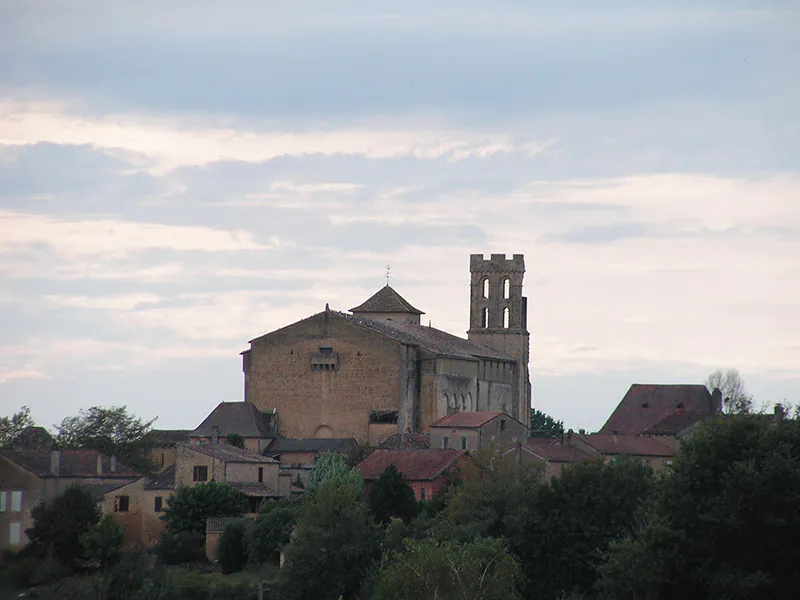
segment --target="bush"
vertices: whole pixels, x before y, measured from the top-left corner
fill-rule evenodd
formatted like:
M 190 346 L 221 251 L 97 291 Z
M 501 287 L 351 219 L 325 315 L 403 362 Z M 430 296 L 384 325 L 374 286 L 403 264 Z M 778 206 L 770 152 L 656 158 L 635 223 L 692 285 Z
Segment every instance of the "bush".
M 41 557 L 30 555 L 23 555 L 15 559 L 8 567 L 7 576 L 9 583 L 15 588 L 21 589 L 48 584 L 69 574 L 69 570 L 60 563 L 51 555 Z
M 81 536 L 80 540 L 84 557 L 103 568 L 116 563 L 120 556 L 124 538 L 124 528 L 115 522 L 112 516 L 106 514 L 98 523 Z
M 267 564 L 278 565 L 281 550 L 288 543 L 296 521 L 296 510 L 288 505 L 277 503 L 271 510 L 260 515 L 247 531 L 248 562 L 251 567 Z
M 207 562 L 205 551 L 205 537 L 201 534 L 197 532 L 182 532 L 176 533 L 164 532 L 155 547 L 155 553 L 164 564 L 169 565 L 175 565 L 196 562 Z
M 234 517 L 243 515 L 247 507 L 246 497 L 228 484 L 211 481 L 212 482 L 191 486 L 179 486 L 177 490 L 169 496 L 164 517 L 169 532 L 174 533 L 189 531 L 205 534 L 206 519 L 210 517 Z
M 153 568 L 149 562 L 147 555 L 140 553 L 124 553 L 117 564 L 102 581 L 104 585 L 104 600 L 164 600 L 172 598 L 172 586 L 166 572 L 162 569 Z
M 217 547 L 217 557 L 223 574 L 235 573 L 241 571 L 247 563 L 248 556 L 246 541 L 247 526 L 245 522 L 241 521 L 233 521 L 226 526 L 219 540 Z

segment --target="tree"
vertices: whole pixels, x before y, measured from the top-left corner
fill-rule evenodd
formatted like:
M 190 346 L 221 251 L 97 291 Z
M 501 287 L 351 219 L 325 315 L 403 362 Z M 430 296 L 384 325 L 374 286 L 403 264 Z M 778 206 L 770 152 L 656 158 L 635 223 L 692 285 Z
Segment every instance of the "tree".
M 94 449 L 105 455 L 118 457 L 121 462 L 145 474 L 151 474 L 157 469 L 150 457 L 151 446 L 146 437 L 155 419 L 146 422 L 139 418 L 128 414 L 126 406 L 105 408 L 96 406 L 85 410 L 81 410 L 78 416 L 64 418 L 61 423 L 55 426 L 58 431 L 57 442 L 61 448 L 77 448 Z
M 331 453 L 324 453 L 319 456 L 316 462 L 314 470 L 310 478 L 306 489 L 306 493 L 313 494 L 317 487 L 326 481 L 334 481 L 344 484 L 350 484 L 363 489 L 363 479 L 358 471 L 349 467 L 344 457 L 339 454 Z
M 628 537 L 612 545 L 600 570 L 599 587 L 605 599 L 652 598 L 795 598 L 800 587 L 800 548 L 797 543 L 800 530 L 800 423 L 790 419 L 771 424 L 758 415 L 736 415 L 711 420 L 698 425 L 692 435 L 683 441 L 668 476 L 661 481 L 652 502 L 648 504 L 638 525 Z
M 250 565 L 256 566 L 268 563 L 275 565 L 279 564 L 280 553 L 288 542 L 297 521 L 297 508 L 283 501 L 272 503 L 262 503 L 262 512 L 249 529 L 247 534 L 248 560 Z
M 722 394 L 724 408 L 726 412 L 735 414 L 748 413 L 752 411 L 753 403 L 753 397 L 747 393 L 744 382 L 737 369 L 728 369 L 724 371 L 717 369 L 707 377 L 705 384 L 710 393 L 718 388 Z
M 508 532 L 512 550 L 520 560 L 528 585 L 527 596 L 531 597 L 556 599 L 573 594 L 584 594 L 591 590 L 596 580 L 596 568 L 601 556 L 613 540 L 627 533 L 633 528 L 639 506 L 652 493 L 655 476 L 649 467 L 634 459 L 622 459 L 606 464 L 599 460 L 574 464 L 564 469 L 560 475 L 539 486 L 524 499 L 523 519 L 520 526 Z
M 246 497 L 226 483 L 213 482 L 192 486 L 179 486 L 177 490 L 169 496 L 164 517 L 168 531 L 174 534 L 181 532 L 196 532 L 205 535 L 205 522 L 208 517 L 232 517 L 244 515 L 246 508 Z
M 530 427 L 530 437 L 541 437 L 556 438 L 561 436 L 564 432 L 563 421 L 557 421 L 545 413 L 534 408 L 531 408 L 530 415 L 531 422 Z
M 369 502 L 372 513 L 376 520 L 382 524 L 387 524 L 392 517 L 397 517 L 407 523 L 419 513 L 420 508 L 415 496 L 414 492 L 406 480 L 402 473 L 398 472 L 394 465 L 389 465 L 379 477 L 370 490 Z
M 321 600 L 352 599 L 358 594 L 365 576 L 372 568 L 379 554 L 379 542 L 378 533 L 365 504 L 358 499 L 360 487 L 351 483 L 344 483 L 337 481 L 326 481 L 318 486 L 313 496 L 308 498 L 301 512 L 297 526 L 285 551 L 285 564 L 280 573 L 280 586 L 284 597 L 288 600 L 301 600 L 312 598 Z
M 239 572 L 247 565 L 247 548 L 246 541 L 247 527 L 245 523 L 241 521 L 233 521 L 226 526 L 218 542 L 217 549 L 217 556 L 223 574 L 227 574 Z
M 23 430 L 27 427 L 36 425 L 30 415 L 30 409 L 26 406 L 22 406 L 19 412 L 15 413 L 10 417 L 4 417 L 0 418 L 0 448 L 9 446 Z
M 26 531 L 34 552 L 43 555 L 51 552 L 58 561 L 65 565 L 72 565 L 81 556 L 81 536 L 100 521 L 100 510 L 90 492 L 85 488 L 76 485 L 68 488 L 60 495 L 51 500 L 42 502 L 32 509 L 33 526 Z
M 124 527 L 116 523 L 111 515 L 104 515 L 97 524 L 93 526 L 80 536 L 80 541 L 83 551 L 83 556 L 90 561 L 96 562 L 101 567 L 105 568 L 117 562 L 120 556 L 124 538 Z
M 408 542 L 406 551 L 381 572 L 375 596 L 376 600 L 436 599 L 447 600 L 511 600 L 521 598 L 519 591 L 522 581 L 518 563 L 509 553 L 505 543 L 497 539 L 485 538 L 461 544 L 450 542 L 439 543 L 433 540 L 426 540 L 419 542 Z
M 244 437 L 237 433 L 229 433 L 226 437 L 226 443 L 232 446 L 243 449 L 245 448 L 245 442 Z

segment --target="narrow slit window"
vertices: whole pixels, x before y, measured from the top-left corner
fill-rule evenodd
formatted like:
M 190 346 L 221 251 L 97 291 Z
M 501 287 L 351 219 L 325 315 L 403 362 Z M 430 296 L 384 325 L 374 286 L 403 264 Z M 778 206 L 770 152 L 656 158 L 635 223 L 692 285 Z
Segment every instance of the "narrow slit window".
M 509 299 L 510 297 L 510 281 L 507 277 L 503 281 L 503 298 L 505 299 Z
M 482 310 L 482 318 L 481 327 L 484 328 L 488 328 L 489 314 L 488 308 L 484 307 Z
M 505 307 L 503 310 L 503 318 L 502 327 L 505 328 L 509 328 L 510 324 L 510 311 L 509 307 Z

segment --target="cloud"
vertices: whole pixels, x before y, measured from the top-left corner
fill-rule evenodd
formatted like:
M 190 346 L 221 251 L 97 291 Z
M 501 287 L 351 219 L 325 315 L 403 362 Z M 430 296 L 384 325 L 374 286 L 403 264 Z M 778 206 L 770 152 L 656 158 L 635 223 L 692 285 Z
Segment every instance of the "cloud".
M 0 364 L 0 385 L 4 384 L 13 380 L 26 379 L 50 379 L 51 377 L 46 374 L 36 370 L 28 368 L 10 369 L 7 370 Z

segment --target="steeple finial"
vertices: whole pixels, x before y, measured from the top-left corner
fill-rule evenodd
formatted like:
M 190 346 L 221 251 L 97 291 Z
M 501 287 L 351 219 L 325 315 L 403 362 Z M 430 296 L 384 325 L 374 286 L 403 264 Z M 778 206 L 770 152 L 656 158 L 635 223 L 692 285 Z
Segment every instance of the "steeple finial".
M 388 263 L 386 266 L 386 272 L 385 276 L 386 280 L 386 285 L 389 286 L 390 277 L 391 271 L 391 267 Z

